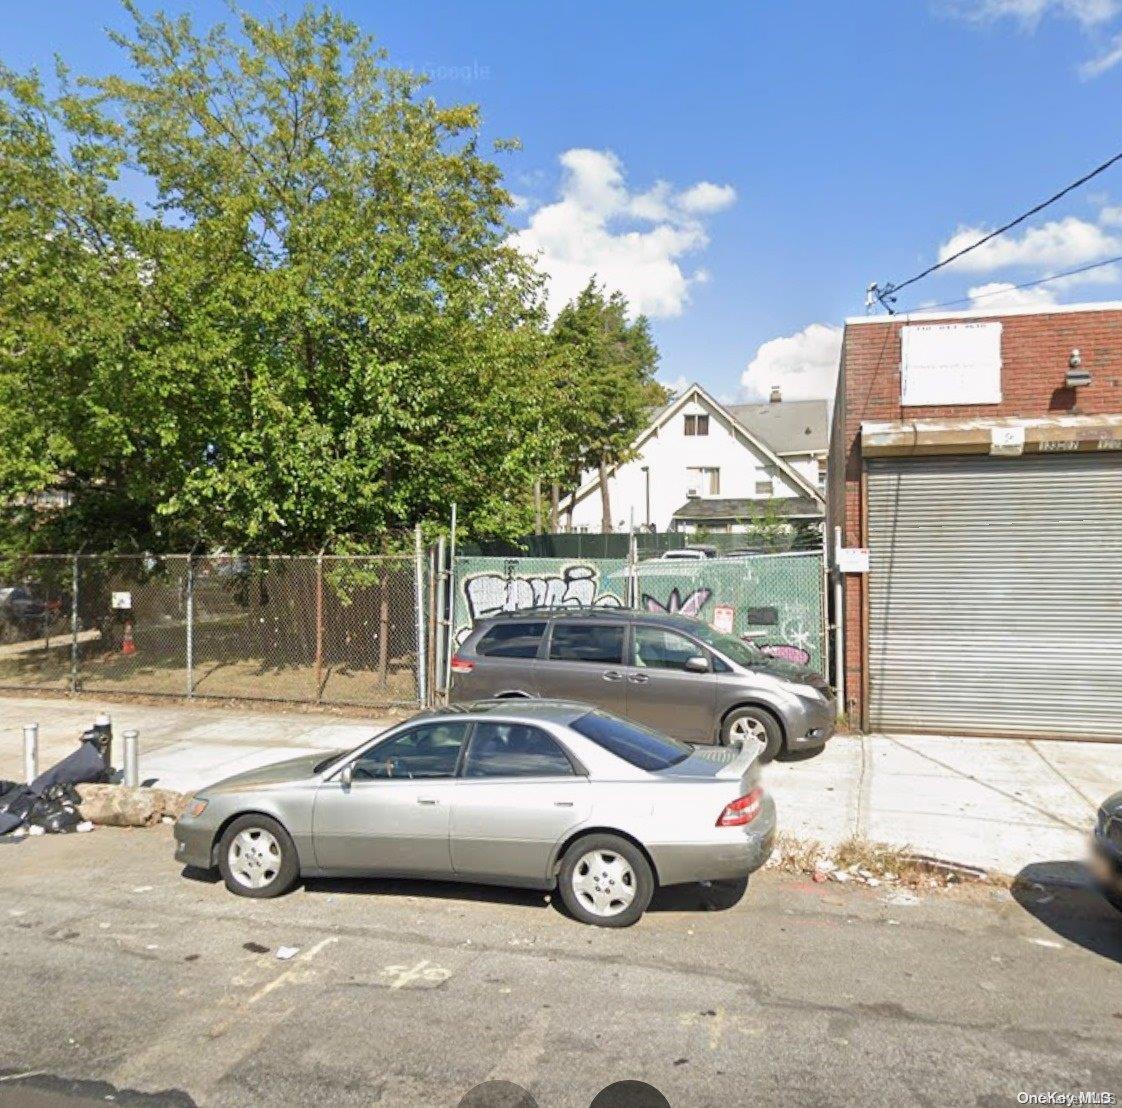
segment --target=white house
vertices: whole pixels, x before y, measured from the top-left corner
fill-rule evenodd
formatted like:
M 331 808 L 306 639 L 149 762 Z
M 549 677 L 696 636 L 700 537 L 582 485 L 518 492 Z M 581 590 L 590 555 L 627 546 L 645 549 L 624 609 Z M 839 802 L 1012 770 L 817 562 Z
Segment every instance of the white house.
M 823 478 L 827 448 L 827 401 L 783 402 L 775 389 L 769 404 L 723 406 L 699 385 L 693 384 L 655 413 L 650 424 L 634 442 L 635 458 L 608 473 L 613 531 L 627 531 L 630 526 L 656 530 L 744 532 L 770 501 L 771 511 L 791 520 L 820 519 L 824 516 Z M 599 475 L 594 471 L 587 473 L 578 489 L 561 503 L 563 525 L 574 531 L 600 532 L 603 521 Z

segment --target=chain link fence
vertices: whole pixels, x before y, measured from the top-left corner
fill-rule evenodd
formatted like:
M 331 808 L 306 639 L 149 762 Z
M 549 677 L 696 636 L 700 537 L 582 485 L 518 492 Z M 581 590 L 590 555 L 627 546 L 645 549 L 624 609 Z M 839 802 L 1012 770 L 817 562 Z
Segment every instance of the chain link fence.
M 417 706 L 425 698 L 419 662 L 426 634 L 425 561 L 420 557 L 249 557 L 232 555 L 158 556 L 83 555 L 30 557 L 7 563 L 0 585 L 0 687 L 380 706 Z
M 823 673 L 827 655 L 823 557 L 820 549 L 808 552 L 681 560 L 606 558 L 582 556 L 568 558 L 458 557 L 454 568 L 453 647 L 466 639 L 474 621 L 506 611 L 562 606 L 632 607 L 654 612 L 679 613 L 700 618 L 718 629 L 744 637 L 774 656 L 811 666 Z

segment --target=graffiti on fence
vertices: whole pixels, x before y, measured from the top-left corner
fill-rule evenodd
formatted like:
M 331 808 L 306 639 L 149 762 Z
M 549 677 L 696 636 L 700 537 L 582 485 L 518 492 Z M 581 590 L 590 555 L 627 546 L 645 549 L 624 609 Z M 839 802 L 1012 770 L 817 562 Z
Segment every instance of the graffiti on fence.
M 643 603 L 647 611 L 655 614 L 662 613 L 673 613 L 697 617 L 712 595 L 713 590 L 708 588 L 699 588 L 694 590 L 683 599 L 678 588 L 671 589 L 665 604 L 647 593 L 642 594 Z
M 807 665 L 810 661 L 810 652 L 802 648 L 789 644 L 759 644 L 759 649 L 764 653 L 772 657 L 788 662 L 800 665 Z
M 473 621 L 502 613 L 545 607 L 623 607 L 623 601 L 618 595 L 602 588 L 598 568 L 585 563 L 567 564 L 555 572 L 517 571 L 517 560 L 511 559 L 505 564 L 503 572 L 483 572 L 465 577 L 463 591 L 469 617 Z M 461 639 L 470 628 L 466 628 L 461 633 Z

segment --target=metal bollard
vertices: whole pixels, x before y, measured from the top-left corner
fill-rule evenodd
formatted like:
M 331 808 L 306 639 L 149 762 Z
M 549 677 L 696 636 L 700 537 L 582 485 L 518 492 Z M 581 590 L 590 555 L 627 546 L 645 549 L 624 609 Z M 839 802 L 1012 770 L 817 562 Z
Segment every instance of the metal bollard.
M 122 737 L 124 749 L 123 782 L 124 786 L 136 788 L 139 784 L 139 733 L 137 729 L 124 730 Z
M 24 770 L 26 782 L 30 785 L 39 775 L 38 769 L 39 749 L 39 726 L 36 722 L 23 727 L 24 757 Z

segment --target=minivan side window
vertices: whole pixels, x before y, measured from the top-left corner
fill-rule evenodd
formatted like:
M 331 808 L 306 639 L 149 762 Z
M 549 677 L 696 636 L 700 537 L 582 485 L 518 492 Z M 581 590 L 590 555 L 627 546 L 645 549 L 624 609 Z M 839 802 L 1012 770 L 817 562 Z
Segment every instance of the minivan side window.
M 621 664 L 623 654 L 624 626 L 620 624 L 602 624 L 591 621 L 572 623 L 559 622 L 554 624 L 550 643 L 549 658 L 555 661 L 567 661 L 609 664 Z
M 685 671 L 687 660 L 700 656 L 707 656 L 707 652 L 701 647 L 675 631 L 653 626 L 635 625 L 634 630 L 633 665 L 637 667 Z
M 546 622 L 518 622 L 496 624 L 485 633 L 476 646 L 476 653 L 482 656 L 508 658 L 535 658 L 546 627 Z

